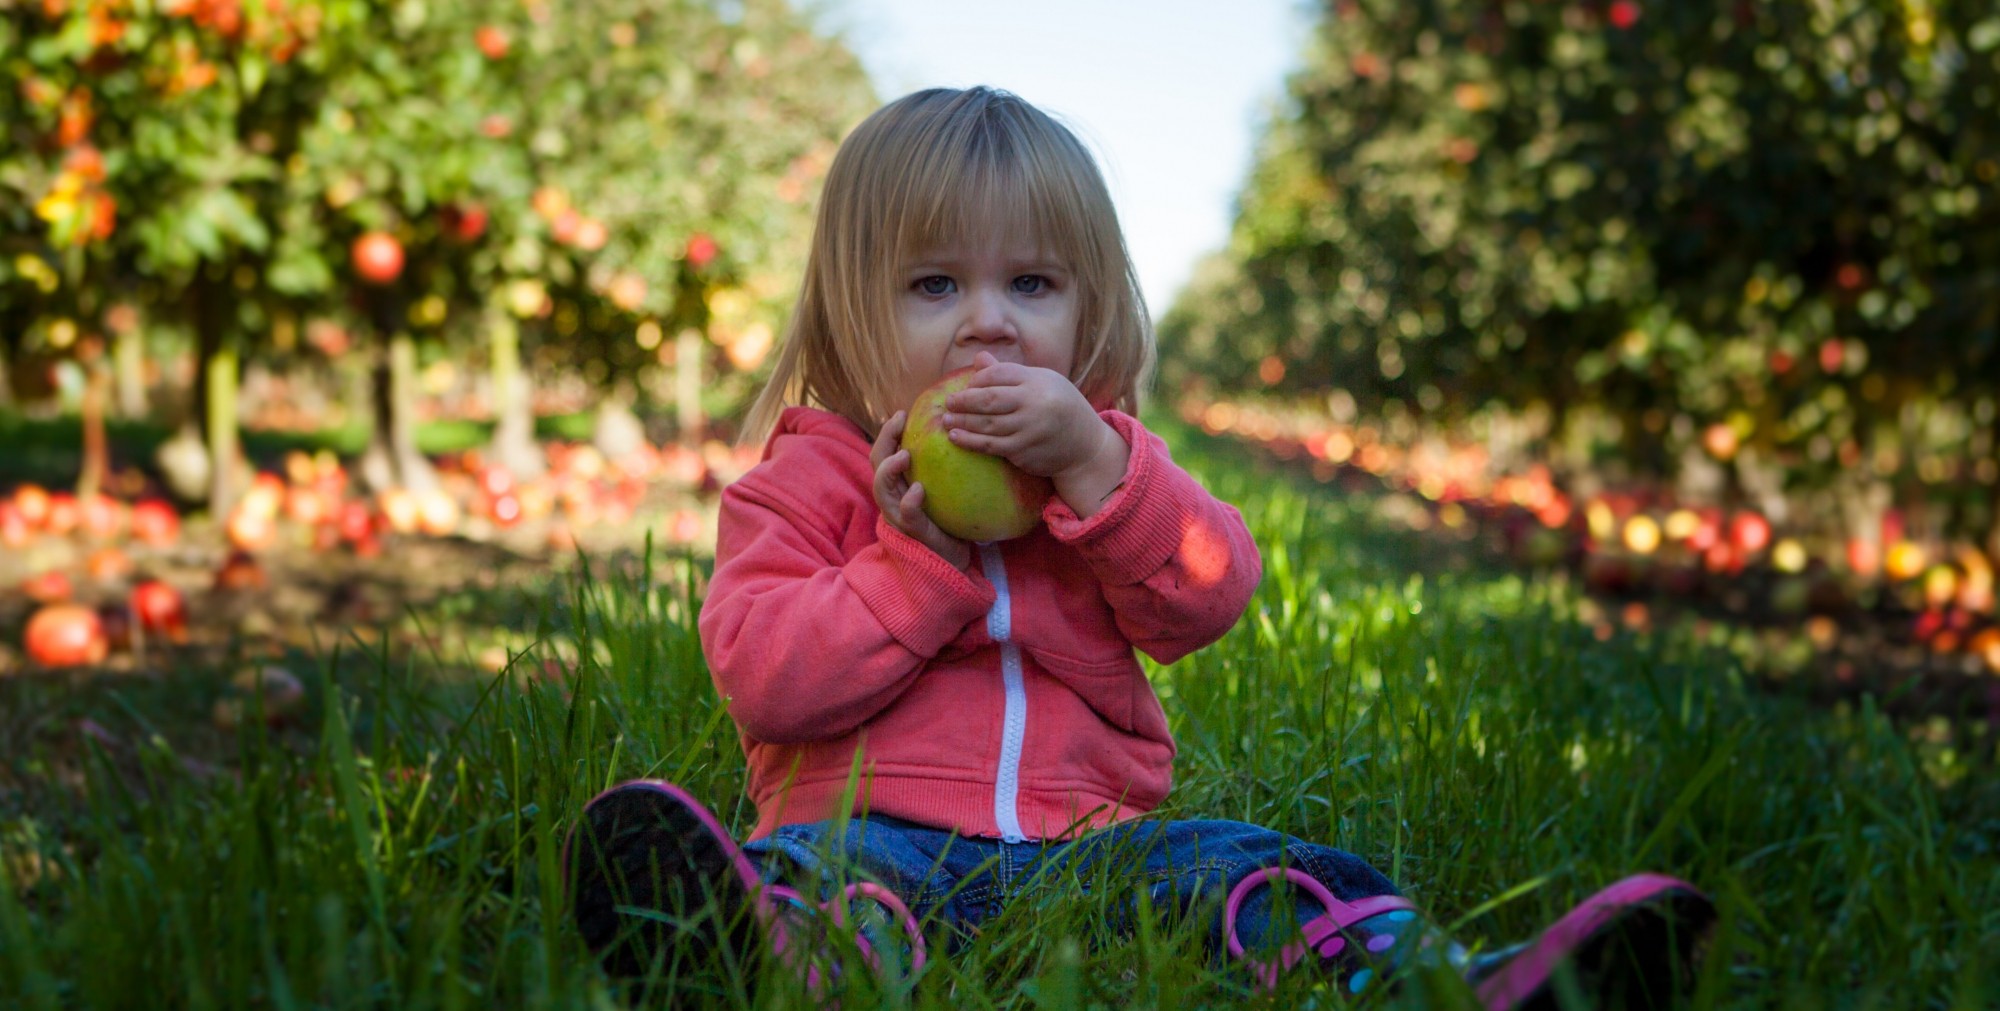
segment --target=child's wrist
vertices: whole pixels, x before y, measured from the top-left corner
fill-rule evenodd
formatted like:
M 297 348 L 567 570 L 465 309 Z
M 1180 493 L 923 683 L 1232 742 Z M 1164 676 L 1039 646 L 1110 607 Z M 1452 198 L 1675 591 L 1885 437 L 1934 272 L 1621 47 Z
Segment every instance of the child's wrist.
M 1084 461 L 1053 478 L 1056 492 L 1079 518 L 1086 518 L 1101 510 L 1124 484 L 1124 476 L 1129 466 L 1131 448 L 1117 430 L 1100 418 L 1097 421 L 1099 432 L 1098 446 Z

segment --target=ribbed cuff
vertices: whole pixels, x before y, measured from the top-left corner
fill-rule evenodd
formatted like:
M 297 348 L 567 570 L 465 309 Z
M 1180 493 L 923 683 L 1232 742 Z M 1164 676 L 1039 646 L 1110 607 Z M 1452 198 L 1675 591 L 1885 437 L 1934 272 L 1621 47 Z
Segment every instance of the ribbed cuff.
M 997 597 L 992 586 L 952 566 L 927 547 L 890 524 L 885 517 L 877 517 L 877 543 L 857 553 L 844 568 L 845 578 L 884 627 L 906 648 L 918 656 L 932 658 L 959 635 L 967 623 L 984 617 Z
M 1130 446 L 1128 465 L 1122 484 L 1100 510 L 1085 520 L 1058 497 L 1051 497 L 1043 516 L 1054 538 L 1079 549 L 1100 579 L 1111 585 L 1134 585 L 1156 572 L 1170 560 L 1183 541 L 1180 504 L 1169 488 L 1161 487 L 1162 475 L 1171 472 L 1163 441 L 1145 430 L 1135 418 L 1111 409 L 1099 414 Z

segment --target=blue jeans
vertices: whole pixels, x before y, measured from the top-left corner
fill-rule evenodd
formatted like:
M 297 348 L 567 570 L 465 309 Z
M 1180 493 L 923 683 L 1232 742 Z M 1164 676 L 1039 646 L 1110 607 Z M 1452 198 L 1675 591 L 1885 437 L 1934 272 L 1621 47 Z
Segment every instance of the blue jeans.
M 1233 888 L 1253 872 L 1280 864 L 1304 871 L 1342 900 L 1399 892 L 1386 877 L 1354 855 L 1246 823 L 1218 820 L 1130 821 L 1071 840 L 1006 843 L 996 839 L 971 838 L 893 818 L 876 816 L 851 820 L 841 832 L 833 821 L 785 826 L 743 848 L 761 867 L 766 881 L 825 896 L 840 881 L 871 880 L 892 890 L 919 919 L 949 925 L 951 945 L 961 944 L 987 919 L 1012 902 L 1058 886 L 1088 889 L 1110 879 L 1130 891 L 1117 905 L 1129 918 L 1142 887 L 1157 913 L 1183 916 L 1209 910 L 1208 949 L 1219 960 L 1227 945 L 1222 930 L 1222 902 Z M 1323 914 L 1321 907 L 1296 888 L 1257 888 L 1238 912 L 1237 934 L 1246 949 L 1267 950 L 1296 938 L 1297 926 Z M 1291 903 L 1293 909 L 1273 908 L 1274 896 Z

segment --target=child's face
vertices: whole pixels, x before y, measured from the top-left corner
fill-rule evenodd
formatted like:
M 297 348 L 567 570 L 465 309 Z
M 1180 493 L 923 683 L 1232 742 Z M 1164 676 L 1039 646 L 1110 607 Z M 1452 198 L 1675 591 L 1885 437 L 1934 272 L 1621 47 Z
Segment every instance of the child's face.
M 900 406 L 906 406 L 945 373 L 970 365 L 981 350 L 1001 360 L 1049 369 L 1067 377 L 1073 364 L 1080 307 L 1074 277 L 1068 266 L 1024 234 L 1006 234 L 989 239 L 963 242 L 921 251 L 900 275 L 896 302 L 904 362 Z

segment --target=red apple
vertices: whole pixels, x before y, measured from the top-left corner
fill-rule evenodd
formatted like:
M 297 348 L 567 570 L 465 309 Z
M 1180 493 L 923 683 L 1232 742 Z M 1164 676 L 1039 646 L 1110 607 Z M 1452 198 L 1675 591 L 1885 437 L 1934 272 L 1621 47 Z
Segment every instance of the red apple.
M 414 533 L 418 530 L 421 520 L 421 507 L 418 497 L 408 489 L 390 488 L 382 493 L 378 499 L 381 512 L 386 518 L 388 529 L 397 534 L 406 535 Z
M 1742 551 L 1731 541 L 1718 541 L 1703 551 L 1703 564 L 1708 571 L 1715 574 L 1732 576 L 1741 572 L 1745 562 Z
M 122 551 L 115 547 L 105 547 L 92 552 L 86 561 L 86 570 L 92 579 L 102 583 L 110 583 L 124 578 L 132 572 L 133 564 L 130 558 Z
M 1733 427 L 1726 423 L 1717 422 L 1704 429 L 1701 439 L 1704 449 L 1712 456 L 1719 460 L 1727 461 L 1733 458 L 1739 449 L 1739 438 Z
M 1615 28 L 1622 30 L 1630 30 L 1641 17 L 1641 6 L 1633 0 L 1613 0 L 1608 9 L 1608 19 Z
M 10 501 L 0 501 L 0 547 L 11 549 L 22 549 L 32 542 L 34 533 L 33 528 L 15 505 Z
M 40 609 L 30 618 L 24 633 L 24 645 L 28 654 L 36 663 L 49 667 L 65 667 L 100 663 L 108 653 L 109 645 L 102 623 L 94 610 L 76 604 L 51 604 Z
M 73 495 L 65 492 L 56 492 L 49 495 L 43 521 L 44 530 L 55 536 L 63 536 L 75 530 L 79 524 L 81 517 L 79 505 Z
M 490 496 L 487 503 L 486 514 L 497 525 L 503 527 L 511 527 L 518 523 L 522 517 L 522 506 L 519 498 L 512 491 L 504 491 L 499 494 Z
M 1028 533 L 1040 523 L 1042 510 L 1053 490 L 1048 478 L 1027 474 L 1003 458 L 962 448 L 951 442 L 942 421 L 947 396 L 964 388 L 976 370 L 967 366 L 947 374 L 920 395 L 910 409 L 900 445 L 911 453 L 909 480 L 923 485 L 923 510 L 941 530 L 954 537 L 975 542 L 1006 540 Z
M 419 496 L 419 527 L 427 535 L 437 537 L 449 536 L 456 531 L 461 517 L 461 512 L 457 502 L 449 493 L 441 489 L 432 489 Z
M 180 527 L 179 517 L 171 505 L 159 499 L 145 499 L 134 503 L 131 512 L 131 528 L 134 538 L 144 544 L 154 547 L 169 547 L 177 538 Z
M 496 25 L 483 25 L 475 31 L 476 45 L 489 60 L 499 60 L 505 57 L 510 49 L 511 41 L 507 33 Z
M 315 525 L 327 519 L 332 509 L 328 496 L 315 488 L 293 488 L 287 494 L 285 500 L 285 514 L 293 522 L 306 526 Z
M 124 516 L 120 503 L 106 495 L 98 493 L 78 501 L 79 525 L 90 538 L 107 540 L 117 536 L 123 526 Z
M 608 294 L 613 303 L 623 310 L 630 312 L 638 310 L 644 302 L 648 292 L 648 287 L 644 278 L 636 273 L 628 271 L 615 275 L 608 287 Z
M 1746 555 L 1757 553 L 1770 544 L 1772 532 L 1770 525 L 1764 517 L 1754 511 L 1742 511 L 1731 517 L 1728 532 L 1730 542 Z
M 549 220 L 550 233 L 556 242 L 566 245 L 575 244 L 583 219 L 582 215 L 574 209 L 566 207 L 556 212 Z
M 684 253 L 684 258 L 688 264 L 698 270 L 704 268 L 713 261 L 719 252 L 719 247 L 716 241 L 705 232 L 697 232 L 688 239 Z
M 702 537 L 704 524 L 700 513 L 692 509 L 680 509 L 673 514 L 669 533 L 670 539 L 676 543 L 693 543 Z
M 231 513 L 226 525 L 226 530 L 230 543 L 238 550 L 248 552 L 266 550 L 276 542 L 277 530 L 273 517 L 261 511 L 240 506 Z
M 342 539 L 350 543 L 357 542 L 374 534 L 374 521 L 368 506 L 362 502 L 348 502 L 341 506 L 334 524 L 337 528 Z
M 30 527 L 41 527 L 46 523 L 50 501 L 49 493 L 41 487 L 32 483 L 25 483 L 17 488 L 13 497 L 13 505 L 20 515 Z
M 1851 572 L 1866 577 L 1872 577 L 1881 569 L 1881 553 L 1878 545 L 1869 539 L 1858 537 L 1850 537 L 1846 543 L 1846 559 Z
M 162 635 L 174 642 L 182 642 L 186 640 L 188 615 L 182 595 L 170 585 L 156 580 L 145 580 L 134 586 L 129 599 L 131 610 L 144 630 L 150 633 Z
M 354 268 L 364 281 L 385 286 L 398 278 L 404 266 L 404 251 L 400 242 L 388 233 L 380 231 L 370 231 L 357 238 L 351 248 L 351 259 Z
M 232 552 L 216 572 L 214 586 L 221 590 L 250 590 L 263 589 L 269 583 L 266 574 L 253 555 L 241 550 Z
M 50 569 L 36 574 L 24 580 L 21 586 L 21 592 L 31 600 L 46 604 L 68 600 L 73 595 L 73 584 L 63 571 Z
M 489 222 L 489 213 L 483 205 L 476 203 L 446 205 L 442 213 L 444 228 L 451 237 L 462 243 L 471 243 L 483 236 Z

